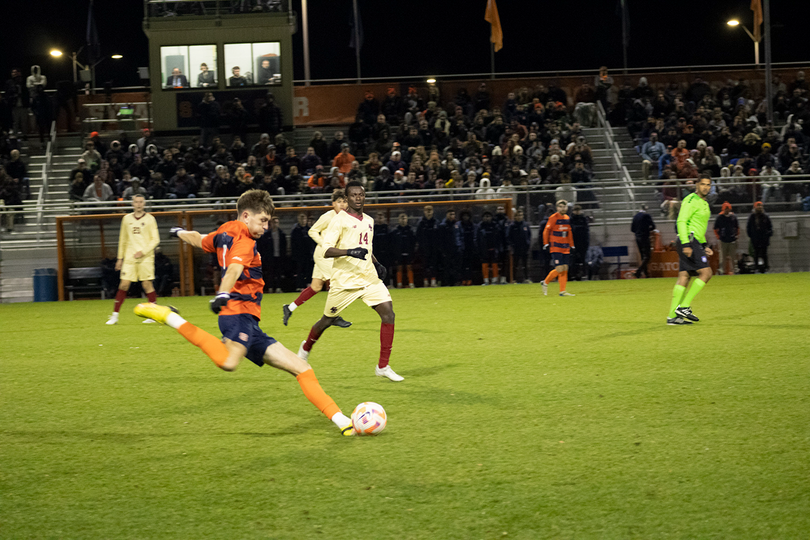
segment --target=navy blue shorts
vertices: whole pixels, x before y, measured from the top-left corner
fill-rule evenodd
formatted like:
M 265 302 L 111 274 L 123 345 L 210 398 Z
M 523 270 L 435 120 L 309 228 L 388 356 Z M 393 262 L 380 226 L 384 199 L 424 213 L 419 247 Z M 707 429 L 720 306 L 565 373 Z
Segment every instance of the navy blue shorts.
M 257 321 L 252 315 L 246 314 L 219 316 L 218 321 L 219 327 L 223 337 L 240 344 L 247 348 L 246 358 L 260 367 L 264 365 L 263 359 L 267 348 L 271 345 L 277 342 L 274 338 L 266 335 L 260 328 Z
M 560 253 L 556 252 L 551 254 L 552 261 L 554 266 L 569 265 L 570 263 L 570 254 Z

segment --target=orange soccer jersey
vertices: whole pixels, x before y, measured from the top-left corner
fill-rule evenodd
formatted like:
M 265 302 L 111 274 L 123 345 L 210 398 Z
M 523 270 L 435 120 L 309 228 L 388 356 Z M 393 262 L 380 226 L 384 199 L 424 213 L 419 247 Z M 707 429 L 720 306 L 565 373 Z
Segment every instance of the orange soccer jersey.
M 570 253 L 570 248 L 574 247 L 569 217 L 558 212 L 550 217 L 543 232 L 543 240 L 544 244 L 550 244 L 550 253 L 562 253 L 566 254 Z
M 260 306 L 264 284 L 262 273 L 261 257 L 256 247 L 256 242 L 250 235 L 246 224 L 239 221 L 230 221 L 219 227 L 216 232 L 206 235 L 202 241 L 202 248 L 207 252 L 216 253 L 218 261 L 223 270 L 223 276 L 228 266 L 232 263 L 244 265 L 244 269 L 236 283 L 226 306 L 221 310 L 220 315 L 250 314 L 260 320 L 261 312 Z

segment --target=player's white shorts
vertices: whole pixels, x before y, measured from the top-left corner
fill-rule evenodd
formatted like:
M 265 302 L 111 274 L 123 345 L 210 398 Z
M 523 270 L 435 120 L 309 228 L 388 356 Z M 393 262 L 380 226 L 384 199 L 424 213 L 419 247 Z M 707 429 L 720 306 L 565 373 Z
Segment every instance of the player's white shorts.
M 131 261 L 127 260 L 123 263 L 121 270 L 120 278 L 131 282 L 152 281 L 155 279 L 155 273 L 154 256 L 147 257 Z
M 317 246 L 313 254 L 314 266 L 312 276 L 313 279 L 319 279 L 323 281 L 327 281 L 331 279 L 333 260 L 333 258 L 327 258 L 323 257 L 325 250 L 321 246 Z
M 356 299 L 361 298 L 370 308 L 385 302 L 392 301 L 389 291 L 381 281 L 377 283 L 360 289 L 330 289 L 328 295 L 324 311 L 324 315 L 328 317 L 336 317 Z

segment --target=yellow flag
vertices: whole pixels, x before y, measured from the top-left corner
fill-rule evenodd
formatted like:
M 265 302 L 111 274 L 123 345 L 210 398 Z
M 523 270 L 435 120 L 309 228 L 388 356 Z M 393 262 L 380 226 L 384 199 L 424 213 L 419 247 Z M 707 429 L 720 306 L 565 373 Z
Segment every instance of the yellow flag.
M 499 51 L 503 46 L 503 37 L 501 25 L 497 8 L 496 1 L 494 0 L 488 0 L 485 15 L 485 21 L 489 22 L 491 26 L 491 41 L 494 45 L 494 51 Z

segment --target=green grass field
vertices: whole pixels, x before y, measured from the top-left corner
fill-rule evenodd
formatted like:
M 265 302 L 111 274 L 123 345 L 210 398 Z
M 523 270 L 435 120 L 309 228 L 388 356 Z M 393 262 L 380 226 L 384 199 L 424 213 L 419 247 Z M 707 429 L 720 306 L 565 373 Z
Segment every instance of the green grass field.
M 397 319 L 392 366 L 407 379 L 399 384 L 374 377 L 380 319 L 360 302 L 343 313 L 354 327 L 328 329 L 309 357 L 323 387 L 348 414 L 359 401 L 378 401 L 389 413 L 388 429 L 378 437 L 346 438 L 306 400 L 291 375 L 245 361 L 235 373 L 223 372 L 169 327 L 141 324 L 127 300 L 118 326 L 104 326 L 113 301 L 0 306 L 3 341 L 0 366 L 0 528 L 1 538 L 353 539 L 638 538 L 807 538 L 810 533 L 810 374 L 809 274 L 715 277 L 692 306 L 703 321 L 688 328 L 664 325 L 674 279 L 570 283 L 575 299 L 541 295 L 539 284 L 392 291 Z M 295 313 L 288 328 L 280 325 L 281 304 L 295 298 L 289 294 L 265 296 L 263 329 L 295 351 L 321 312 L 325 296 L 318 295 Z M 216 320 L 203 297 L 171 299 L 191 322 L 216 333 Z

